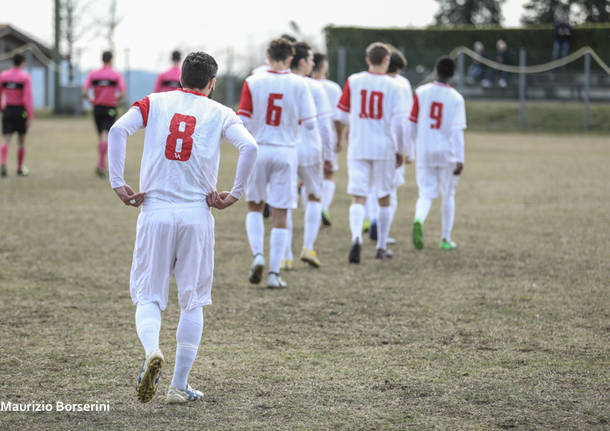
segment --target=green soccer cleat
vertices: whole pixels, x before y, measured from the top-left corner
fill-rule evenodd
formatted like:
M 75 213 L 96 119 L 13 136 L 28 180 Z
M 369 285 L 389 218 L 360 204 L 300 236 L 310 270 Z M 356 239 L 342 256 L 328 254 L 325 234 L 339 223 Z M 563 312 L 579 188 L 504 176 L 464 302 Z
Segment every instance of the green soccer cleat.
M 416 219 L 413 224 L 413 228 L 412 235 L 413 243 L 416 249 L 420 250 L 423 249 L 424 245 L 423 234 L 423 223 L 418 219 Z
M 442 239 L 440 243 L 439 248 L 445 250 L 451 250 L 456 248 L 457 247 L 456 243 L 452 241 L 448 241 L 444 239 Z
M 331 222 L 330 215 L 328 211 L 323 209 L 322 212 L 322 224 L 325 226 L 331 226 L 332 223 Z
M 368 232 L 371 226 L 371 221 L 369 219 L 365 219 L 363 223 L 363 227 L 362 230 L 364 233 Z

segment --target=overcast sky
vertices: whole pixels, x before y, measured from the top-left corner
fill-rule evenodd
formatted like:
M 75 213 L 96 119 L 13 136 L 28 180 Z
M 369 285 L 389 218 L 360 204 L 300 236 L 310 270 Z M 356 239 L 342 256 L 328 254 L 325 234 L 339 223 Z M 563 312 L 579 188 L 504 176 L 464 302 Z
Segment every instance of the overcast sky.
M 264 59 L 263 45 L 272 38 L 284 32 L 294 33 L 289 24 L 291 20 L 297 22 L 303 35 L 316 49 L 324 48 L 322 30 L 327 24 L 375 27 L 424 27 L 431 24 L 438 7 L 434 0 L 310 0 L 302 2 L 279 0 L 260 1 L 248 0 L 222 0 L 218 1 L 186 0 L 163 1 L 141 0 L 117 0 L 117 15 L 122 19 L 115 33 L 115 65 L 121 69 L 126 67 L 127 49 L 131 69 L 161 70 L 167 68 L 171 51 L 178 48 L 186 52 L 196 49 L 208 52 L 218 58 L 222 70 L 226 64 L 228 48 L 234 49 L 237 65 L 245 62 L 248 56 Z M 53 0 L 2 1 L 0 24 L 8 23 L 51 46 L 53 41 Z M 101 50 L 108 48 L 104 37 L 91 29 L 76 43 L 81 49 L 80 64 L 86 70 L 100 65 Z M 96 21 L 104 20 L 108 13 L 110 0 L 78 0 L 91 5 L 83 14 L 81 20 L 85 27 L 93 29 Z M 507 0 L 503 10 L 505 27 L 518 26 L 524 0 Z

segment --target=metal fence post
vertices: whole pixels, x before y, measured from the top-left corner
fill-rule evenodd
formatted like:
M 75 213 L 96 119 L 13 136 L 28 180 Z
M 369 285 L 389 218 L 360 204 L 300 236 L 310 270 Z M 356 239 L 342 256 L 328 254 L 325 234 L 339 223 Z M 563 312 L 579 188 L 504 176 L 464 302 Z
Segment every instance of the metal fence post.
M 525 100 L 526 78 L 525 74 L 526 60 L 526 50 L 522 47 L 519 51 L 519 64 L 520 68 L 519 79 L 519 96 L 520 102 L 519 119 L 520 129 L 523 130 L 525 129 Z
M 589 130 L 590 98 L 590 59 L 591 57 L 589 52 L 586 52 L 584 59 L 584 130 L 587 131 Z
M 463 94 L 464 74 L 464 55 L 462 51 L 460 50 L 457 57 L 457 66 L 458 70 L 457 83 L 458 92 Z
M 342 87 L 345 82 L 346 78 L 346 47 L 338 47 L 338 51 L 337 72 L 337 81 Z

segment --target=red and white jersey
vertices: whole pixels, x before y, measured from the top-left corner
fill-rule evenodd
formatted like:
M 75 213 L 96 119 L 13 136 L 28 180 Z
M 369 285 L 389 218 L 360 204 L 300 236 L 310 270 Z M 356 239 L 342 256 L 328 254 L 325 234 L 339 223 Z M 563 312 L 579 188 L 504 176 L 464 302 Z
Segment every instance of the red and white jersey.
M 394 127 L 393 121 L 397 121 L 399 116 L 405 116 L 408 111 L 404 97 L 401 97 L 402 88 L 391 78 L 385 74 L 378 74 L 365 71 L 350 76 L 346 82 L 338 105 L 339 109 L 345 113 L 341 121 L 349 123 L 349 139 L 348 159 L 385 160 L 393 159 L 399 150 L 392 131 Z
M 219 160 L 219 146 L 227 131 L 232 125 L 242 125 L 241 120 L 232 110 L 200 93 L 188 90 L 179 89 L 171 92 L 153 93 L 134 104 L 140 111 L 146 130 L 140 172 L 140 190 L 146 192 L 145 205 L 200 202 L 204 201 L 207 194 L 216 188 Z
M 331 119 L 333 111 L 329 102 L 322 84 L 310 78 L 305 77 L 304 79 L 310 90 L 316 111 L 316 127 L 306 127 L 301 124 L 301 136 L 297 147 L 299 166 L 311 166 L 322 162 L 322 160 L 331 160 L 333 147 L 331 143 L 332 125 Z
M 406 113 L 410 113 L 412 109 L 414 97 L 412 87 L 408 79 L 401 75 L 397 75 L 392 78 L 403 88 L 401 95 L 405 98 L 405 102 L 407 109 Z M 415 151 L 413 147 L 410 143 L 408 137 L 408 117 L 401 121 L 401 126 L 399 135 L 396 139 L 400 140 L 399 145 L 403 145 L 405 155 L 409 157 L 410 160 L 413 160 Z
M 271 69 L 271 67 L 269 63 L 267 62 L 265 62 L 265 64 L 259 66 L 253 69 L 251 73 L 252 75 L 255 74 L 263 72 L 265 72 Z
M 339 115 L 337 106 L 341 97 L 342 91 L 340 86 L 335 82 L 330 80 L 324 79 L 317 79 L 318 82 L 322 83 L 323 87 L 325 91 L 331 107 L 332 111 L 332 121 L 339 121 Z M 333 124 L 332 128 L 331 139 L 331 147 L 334 152 L 338 138 L 336 131 Z
M 307 84 L 303 78 L 288 71 L 279 71 L 270 70 L 264 73 L 259 73 L 249 76 L 243 84 L 238 115 L 248 118 L 247 126 L 258 144 L 289 146 L 295 147 L 299 138 L 299 124 L 308 121 L 313 121 L 316 116 L 316 111 L 311 93 Z
M 414 102 L 409 120 L 417 124 L 416 159 L 418 166 L 445 166 L 459 161 L 463 162 L 464 153 L 463 146 L 463 139 L 459 144 L 452 136 L 457 131 L 462 132 L 466 127 L 466 121 L 465 104 L 463 96 L 450 86 L 446 84 L 435 81 L 418 87 L 415 93 Z

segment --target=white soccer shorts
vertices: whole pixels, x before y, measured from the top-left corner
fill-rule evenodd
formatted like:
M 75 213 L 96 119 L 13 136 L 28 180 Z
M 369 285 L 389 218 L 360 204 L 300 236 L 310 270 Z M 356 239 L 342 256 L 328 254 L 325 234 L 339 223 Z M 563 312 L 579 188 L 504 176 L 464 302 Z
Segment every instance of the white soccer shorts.
M 395 177 L 396 163 L 394 159 L 390 160 L 348 159 L 348 186 L 347 193 L 353 196 L 369 196 L 370 190 L 374 190 L 378 198 L 388 196 L 395 187 Z
M 302 180 L 308 195 L 312 194 L 318 199 L 322 199 L 323 177 L 323 167 L 321 163 L 317 163 L 319 164 L 308 166 L 299 166 L 297 171 L 298 177 Z
M 260 144 L 259 148 L 258 157 L 246 189 L 246 198 L 248 202 L 266 202 L 272 207 L 280 209 L 293 209 L 297 207 L 298 196 L 297 171 L 297 152 L 295 147 Z
M 162 311 L 167 307 L 170 279 L 173 270 L 175 276 L 178 293 L 178 301 L 181 309 L 189 311 L 197 307 L 211 304 L 211 292 L 214 263 L 214 219 L 205 203 L 147 207 L 143 208 L 138 218 L 130 281 L 130 294 L 134 304 L 157 302 Z
M 459 179 L 459 175 L 454 175 L 453 172 L 455 169 L 455 164 L 450 164 L 452 165 L 433 167 L 417 166 L 416 171 L 416 179 L 420 196 L 433 200 L 438 197 L 439 193 L 443 195 L 451 194 L 455 194 L 456 187 Z

